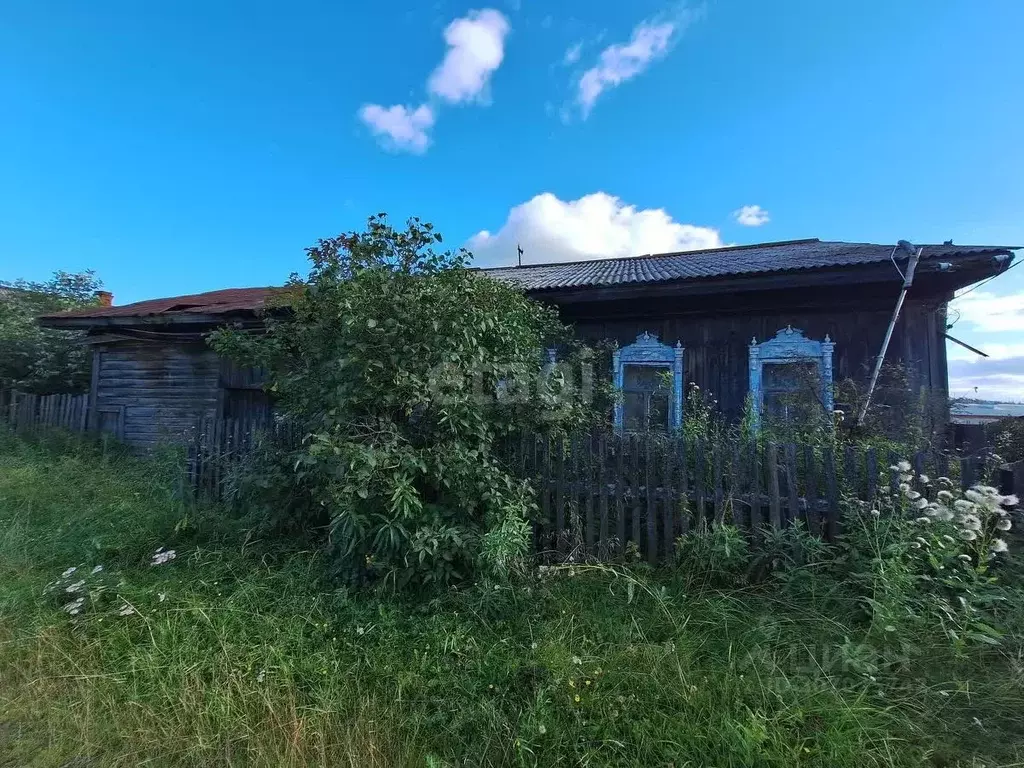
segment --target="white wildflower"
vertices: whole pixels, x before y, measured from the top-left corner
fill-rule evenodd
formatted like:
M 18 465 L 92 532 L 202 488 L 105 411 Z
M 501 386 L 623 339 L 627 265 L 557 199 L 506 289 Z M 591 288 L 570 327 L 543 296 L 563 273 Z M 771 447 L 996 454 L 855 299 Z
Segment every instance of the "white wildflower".
M 947 534 L 942 535 L 942 539 L 950 543 L 955 543 L 955 539 L 951 536 Z
M 261 668 L 255 680 L 259 683 L 263 683 L 266 675 L 266 670 Z
M 919 537 L 915 537 L 915 540 L 921 544 L 923 546 L 927 546 L 928 544 L 927 539 L 926 541 L 923 537 L 917 536 Z
M 1002 553 L 1008 551 L 1008 546 L 1004 539 L 994 539 L 990 546 L 990 550 L 994 553 Z
M 941 521 L 948 522 L 954 518 L 954 513 L 945 506 L 938 506 L 934 514 L 935 518 Z
M 927 485 L 931 482 L 929 477 L 925 474 L 921 474 L 919 477 L 919 481 L 923 484 Z
M 1009 518 L 1004 518 L 997 521 L 996 528 L 1001 531 L 1008 531 L 1012 528 L 1012 524 Z
M 77 571 L 77 567 L 70 567 L 61 574 L 61 578 L 67 578 L 73 574 Z
M 1012 494 L 1010 495 L 1001 497 L 1000 503 L 1005 506 L 1014 506 L 1018 505 L 1019 501 L 1018 497 Z
M 877 509 L 872 509 L 870 512 L 871 515 L 876 518 L 880 517 L 881 512 Z
M 936 480 L 939 484 L 949 488 L 953 487 L 953 483 L 951 479 L 945 476 L 941 476 Z
M 954 508 L 958 511 L 967 513 L 971 512 L 975 509 L 975 505 L 969 501 L 963 499 L 959 499 L 954 502 Z
M 922 510 L 928 506 L 928 502 L 926 498 L 920 497 L 914 500 L 914 505 L 917 509 Z
M 125 603 L 119 611 L 119 616 L 125 617 L 136 614 L 135 610 L 129 603 Z
M 914 477 L 910 474 L 899 474 L 899 481 L 902 483 L 909 483 Z
M 573 656 L 571 660 L 573 664 L 577 665 L 581 665 L 583 663 L 582 662 L 581 658 L 577 656 Z
M 914 541 L 913 543 L 912 541 L 910 546 L 914 549 L 920 549 L 922 545 L 919 541 Z
M 930 517 L 924 516 L 923 516 L 916 519 L 917 524 L 918 523 L 925 524 L 929 524 L 932 522 Z
M 911 469 L 911 464 L 907 461 L 903 460 L 905 461 L 901 461 L 897 464 L 897 468 L 902 472 L 909 472 Z
M 360 626 L 356 628 L 356 631 L 357 635 L 362 636 L 365 632 L 365 628 Z
M 176 558 L 176 550 L 166 550 L 165 552 L 162 546 L 153 556 L 151 566 L 161 565 Z
M 983 495 L 977 486 L 966 491 L 964 495 L 970 501 L 976 504 L 985 504 L 986 498 L 984 494 Z
M 908 494 L 912 492 L 910 487 L 908 483 L 904 482 L 899 485 L 899 489 L 903 494 Z
M 538 727 L 538 731 L 540 735 L 542 735 L 546 734 L 547 730 L 544 724 L 540 724 Z
M 63 610 L 71 615 L 77 615 L 84 604 L 84 597 L 79 597 L 77 599 L 62 606 L 62 610 Z
M 158 597 L 159 602 L 164 602 L 167 598 L 167 594 L 165 593 L 160 593 L 159 592 Z
M 968 563 L 972 561 L 972 557 L 970 555 L 966 554 L 960 554 L 958 557 L 960 560 Z
M 85 586 L 85 580 L 80 580 L 65 588 L 65 592 L 69 593 L 73 593 L 78 592 Z
M 922 498 L 921 494 L 915 490 L 908 490 L 904 492 L 906 497 L 912 501 L 916 501 Z
M 953 494 L 948 490 L 943 489 L 938 492 L 937 495 L 938 500 L 945 502 L 949 502 L 953 501 Z
M 890 465 L 889 470 L 895 473 L 899 471 L 899 467 L 895 465 Z
M 967 529 L 975 531 L 980 531 L 982 527 L 981 520 L 976 515 L 970 514 L 962 517 L 961 520 L 962 525 Z
M 103 571 L 104 567 L 101 565 L 97 565 L 90 571 L 90 575 L 95 575 Z
M 977 539 L 977 534 L 973 531 L 969 529 L 965 529 L 960 531 L 961 538 L 967 541 L 973 541 Z

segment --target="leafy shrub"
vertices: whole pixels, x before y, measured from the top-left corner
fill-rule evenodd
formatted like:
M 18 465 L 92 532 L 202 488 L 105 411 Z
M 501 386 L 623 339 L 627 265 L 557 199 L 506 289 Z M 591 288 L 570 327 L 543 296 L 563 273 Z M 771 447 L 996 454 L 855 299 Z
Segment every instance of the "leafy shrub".
M 1008 547 L 1003 535 L 1012 527 L 1007 507 L 1017 504 L 1016 497 L 1000 495 L 995 489 L 980 485 L 961 493 L 946 477 L 934 481 L 924 475 L 915 477 L 906 461 L 892 469 L 900 473 L 900 487 L 895 495 L 884 489 L 876 505 L 848 500 L 840 545 L 843 551 L 835 577 L 854 591 L 877 638 L 913 630 L 940 631 L 956 651 L 963 651 L 969 643 L 996 643 L 1000 633 L 989 624 L 991 603 L 997 598 L 995 567 Z
M 42 394 L 86 391 L 88 387 L 91 367 L 88 347 L 82 344 L 82 332 L 40 328 L 36 320 L 39 315 L 96 305 L 95 292 L 103 285 L 91 271 L 77 274 L 57 272 L 51 280 L 41 283 L 24 281 L 0 282 L 0 387 Z
M 404 232 L 392 228 L 382 216 L 371 218 L 366 231 L 321 241 L 308 251 L 312 267 L 307 281 L 293 279 L 286 305 L 268 318 L 266 334 L 252 336 L 230 328 L 213 335 L 214 348 L 242 363 L 266 367 L 279 414 L 293 423 L 303 441 L 278 459 L 267 489 L 300 529 L 326 526 L 338 569 L 353 578 L 374 575 L 396 585 L 447 583 L 481 573 L 505 574 L 526 551 L 528 517 L 534 512 L 530 487 L 509 473 L 502 462 L 501 441 L 525 429 L 544 430 L 576 427 L 589 417 L 586 364 L 590 351 L 576 346 L 554 311 L 528 299 L 518 289 L 466 269 L 469 254 L 434 251 L 441 238 L 431 226 L 412 219 Z M 564 363 L 552 368 L 546 362 L 543 349 L 561 343 Z

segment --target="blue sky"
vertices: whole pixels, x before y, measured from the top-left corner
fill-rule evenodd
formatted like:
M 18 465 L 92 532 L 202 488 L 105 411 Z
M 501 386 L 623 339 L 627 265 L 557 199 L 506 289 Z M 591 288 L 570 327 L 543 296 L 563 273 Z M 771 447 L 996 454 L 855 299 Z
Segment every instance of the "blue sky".
M 400 221 L 413 214 L 436 223 L 450 245 L 472 244 L 485 263 L 509 263 L 520 241 L 532 262 L 805 237 L 882 242 L 897 240 L 1024 245 L 1024 60 L 1018 52 L 1024 5 L 1016 0 L 861 2 L 707 0 L 703 3 L 499 0 L 487 5 L 455 2 L 359 4 L 311 0 L 177 0 L 171 4 L 128 0 L 3 0 L 0 11 L 0 279 L 45 277 L 55 269 L 96 269 L 120 302 L 233 286 L 274 284 L 305 268 L 303 248 L 317 238 L 360 227 L 368 214 L 384 210 Z M 987 362 L 951 346 L 953 389 L 1024 400 L 1024 268 L 985 285 L 963 301 L 955 334 L 994 352 Z

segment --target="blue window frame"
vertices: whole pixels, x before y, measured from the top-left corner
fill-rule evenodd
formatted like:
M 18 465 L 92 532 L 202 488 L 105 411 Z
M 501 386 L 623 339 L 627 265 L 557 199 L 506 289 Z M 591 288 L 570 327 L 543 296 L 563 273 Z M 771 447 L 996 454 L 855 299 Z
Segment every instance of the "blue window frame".
M 674 348 L 659 341 L 657 336 L 645 331 L 638 335 L 634 343 L 613 352 L 612 369 L 614 387 L 622 394 L 614 408 L 614 426 L 616 430 L 643 431 L 674 431 L 680 429 L 682 424 L 683 361 L 684 349 L 679 341 Z
M 793 390 L 797 369 L 810 367 L 817 375 L 820 385 L 820 401 L 826 414 L 832 415 L 833 407 L 832 372 L 834 344 L 827 334 L 823 342 L 806 338 L 801 330 L 789 326 L 777 332 L 774 338 L 761 343 L 753 338 L 749 350 L 749 390 L 753 400 L 753 417 L 755 430 L 759 425 L 766 399 L 770 399 L 776 394 Z

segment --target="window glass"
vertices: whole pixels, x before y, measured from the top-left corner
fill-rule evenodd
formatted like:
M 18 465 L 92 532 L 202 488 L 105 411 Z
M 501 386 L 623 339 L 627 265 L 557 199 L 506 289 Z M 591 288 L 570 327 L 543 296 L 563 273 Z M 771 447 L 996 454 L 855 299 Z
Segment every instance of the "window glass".
M 623 419 L 625 428 L 629 431 L 667 431 L 669 427 L 671 385 L 671 369 L 667 366 L 643 366 L 626 364 L 623 370 Z
M 790 363 L 766 363 L 762 368 L 763 412 L 774 419 L 788 424 L 805 423 L 820 415 L 822 405 L 820 401 L 821 383 L 817 364 L 809 362 L 794 362 Z

